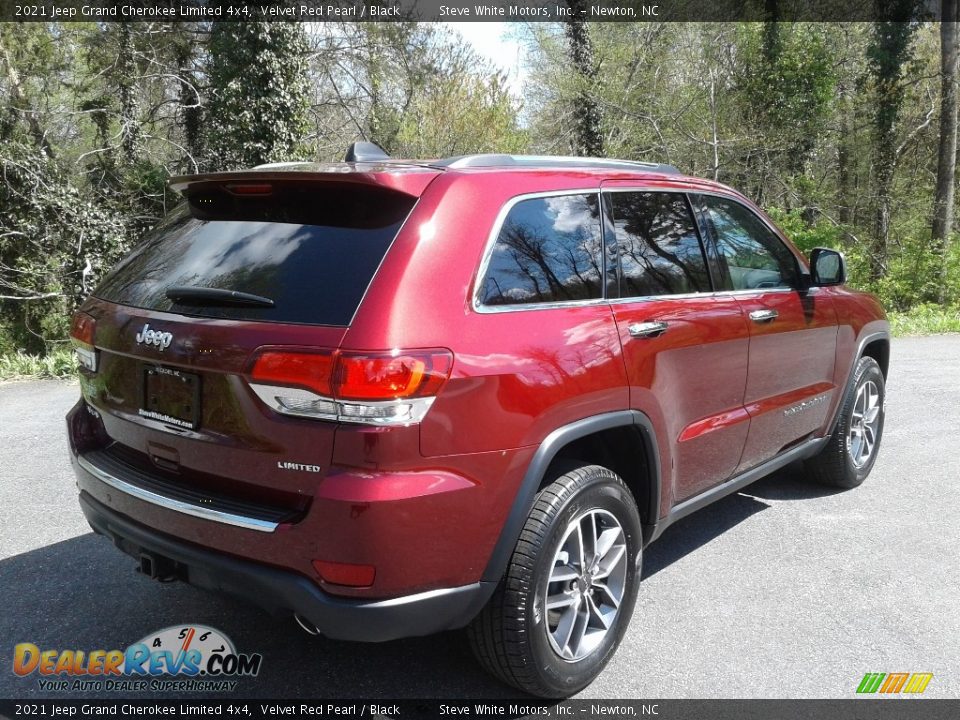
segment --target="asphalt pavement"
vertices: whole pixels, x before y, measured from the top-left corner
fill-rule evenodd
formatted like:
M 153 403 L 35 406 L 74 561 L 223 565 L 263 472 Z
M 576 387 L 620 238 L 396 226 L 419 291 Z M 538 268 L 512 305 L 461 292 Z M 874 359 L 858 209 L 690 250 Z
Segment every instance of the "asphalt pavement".
M 584 698 L 850 698 L 866 672 L 933 672 L 925 697 L 960 698 L 960 377 L 960 335 L 897 339 L 892 348 L 886 423 L 881 454 L 870 478 L 857 490 L 837 492 L 805 482 L 802 466 L 792 466 L 693 515 L 670 528 L 646 553 L 639 603 L 622 647 L 602 675 L 580 695 Z M 291 621 L 179 583 L 159 584 L 134 572 L 134 562 L 88 528 L 79 509 L 67 449 L 63 416 L 79 396 L 78 385 L 56 381 L 0 383 L 0 699 L 51 696 L 39 689 L 36 675 L 21 679 L 10 672 L 14 644 L 30 641 L 44 649 L 122 649 L 153 631 L 184 623 L 202 623 L 225 631 L 240 651 L 264 654 L 260 676 L 245 680 L 237 693 L 247 697 L 430 698 L 508 698 L 517 694 L 486 676 L 473 659 L 460 632 L 372 645 L 329 641 L 308 636 Z

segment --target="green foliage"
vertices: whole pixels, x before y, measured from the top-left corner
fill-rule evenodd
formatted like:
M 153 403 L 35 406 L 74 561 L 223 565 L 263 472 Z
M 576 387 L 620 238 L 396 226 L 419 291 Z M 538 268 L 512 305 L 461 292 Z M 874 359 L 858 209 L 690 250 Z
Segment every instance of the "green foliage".
M 30 354 L 18 351 L 7 354 L 0 354 L 0 380 L 14 380 L 52 378 L 66 379 L 75 377 L 76 369 L 76 359 L 72 350 L 58 349 L 43 355 Z
M 42 352 L 48 342 L 56 342 L 66 336 L 69 316 L 73 309 L 93 288 L 100 275 L 121 257 L 129 247 L 129 222 L 120 209 L 104 204 L 72 183 L 57 163 L 35 148 L 20 142 L 9 142 L 0 151 L 0 174 L 6 181 L 0 185 L 0 285 L 0 313 L 6 320 L 8 338 L 19 348 Z
M 522 152 L 527 142 L 526 134 L 517 126 L 514 102 L 501 75 L 486 80 L 471 74 L 451 76 L 446 81 L 434 84 L 414 99 L 409 112 L 399 120 L 393 148 L 400 157 L 435 157 L 487 152 L 494 153 Z
M 888 310 L 911 315 L 910 309 L 914 307 L 944 307 L 938 304 L 942 292 L 946 306 L 960 307 L 960 244 L 955 236 L 948 247 L 946 258 L 936 251 L 930 239 L 929 228 L 919 225 L 901 236 L 895 250 L 889 255 L 886 273 L 878 280 L 871 280 L 869 259 L 861 243 L 857 243 L 851 228 L 839 225 L 821 217 L 813 223 L 804 220 L 800 211 L 786 211 L 771 207 L 768 212 L 798 248 L 807 256 L 814 247 L 827 247 L 844 252 L 848 270 L 848 283 L 853 287 L 876 293 Z
M 297 159 L 306 125 L 307 102 L 306 61 L 308 49 L 302 24 L 283 22 L 217 22 L 211 31 L 209 72 L 211 88 L 207 127 L 210 169 L 224 170 Z
M 772 146 L 776 151 L 787 153 L 784 164 L 795 173 L 801 171 L 815 140 L 823 131 L 838 80 L 836 68 L 836 53 L 829 30 L 816 24 L 750 23 L 739 27 L 737 43 L 741 57 L 738 78 L 739 89 L 744 95 L 744 107 L 755 126 L 779 137 L 779 143 Z
M 589 41 L 595 75 L 571 72 L 570 40 L 562 24 L 533 23 L 513 26 L 524 43 L 528 78 L 520 99 L 509 91 L 505 77 L 444 25 L 411 21 L 388 23 L 0 23 L 0 296 L 0 357 L 60 350 L 70 314 L 104 274 L 176 200 L 165 186 L 168 175 L 294 159 L 341 159 L 346 146 L 355 139 L 373 139 L 396 157 L 433 157 L 481 152 L 577 153 L 578 112 L 586 98 L 602 113 L 599 129 L 607 156 L 675 163 L 685 172 L 731 184 L 765 206 L 805 253 L 818 245 L 840 249 L 846 254 L 851 285 L 878 293 L 901 332 L 954 328 L 960 300 L 960 236 L 941 247 L 931 243 L 929 226 L 936 169 L 940 46 L 935 24 L 894 22 L 915 7 L 913 0 L 882 0 L 880 23 L 586 23 L 577 42 Z
M 916 306 L 905 312 L 895 312 L 889 313 L 892 334 L 896 336 L 910 336 L 960 332 L 960 308 L 945 308 L 941 306 L 932 304 L 923 304 Z

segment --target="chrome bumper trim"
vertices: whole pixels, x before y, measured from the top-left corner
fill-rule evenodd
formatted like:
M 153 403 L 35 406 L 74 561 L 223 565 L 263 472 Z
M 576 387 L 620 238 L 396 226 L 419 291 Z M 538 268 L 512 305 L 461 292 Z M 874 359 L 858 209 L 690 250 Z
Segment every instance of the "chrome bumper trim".
M 203 519 L 261 532 L 274 532 L 279 523 L 234 514 L 200 506 L 167 497 L 139 487 L 114 476 L 93 464 L 81 455 L 77 455 L 77 461 L 80 467 L 102 482 L 126 494 L 146 502 L 171 510 Z

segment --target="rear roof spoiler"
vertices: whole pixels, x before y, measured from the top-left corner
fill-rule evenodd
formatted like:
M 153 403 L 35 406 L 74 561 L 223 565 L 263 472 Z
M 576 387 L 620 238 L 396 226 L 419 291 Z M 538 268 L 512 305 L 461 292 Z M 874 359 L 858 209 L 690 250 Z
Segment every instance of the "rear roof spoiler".
M 202 187 L 223 186 L 246 183 L 263 184 L 274 182 L 286 185 L 292 183 L 322 183 L 378 186 L 416 197 L 420 196 L 433 179 L 441 173 L 440 169 L 414 165 L 358 162 L 354 163 L 294 163 L 270 166 L 260 169 L 178 176 L 169 178 L 168 184 L 173 190 L 182 193 Z

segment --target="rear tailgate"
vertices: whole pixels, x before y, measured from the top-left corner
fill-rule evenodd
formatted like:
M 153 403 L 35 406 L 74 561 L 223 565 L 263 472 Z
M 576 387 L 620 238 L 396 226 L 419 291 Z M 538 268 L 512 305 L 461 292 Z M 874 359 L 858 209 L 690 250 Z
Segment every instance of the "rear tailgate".
M 96 370 L 80 372 L 84 396 L 101 417 L 106 436 L 95 451 L 97 462 L 177 489 L 206 492 L 224 501 L 258 504 L 296 513 L 305 510 L 319 481 L 330 465 L 336 423 L 279 415 L 260 402 L 245 380 L 258 347 L 338 348 L 368 285 L 417 198 L 370 182 L 343 182 L 340 178 L 284 176 L 263 181 L 258 173 L 206 177 L 180 184 L 190 201 L 176 210 L 107 276 L 81 311 L 95 320 Z M 171 287 L 236 292 L 269 300 L 271 304 L 170 296 Z

